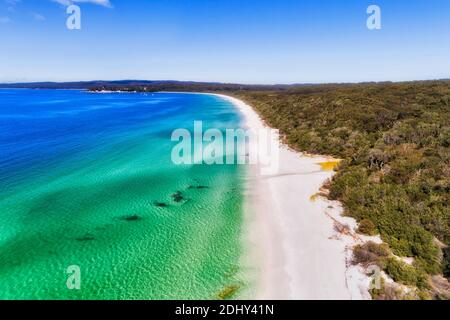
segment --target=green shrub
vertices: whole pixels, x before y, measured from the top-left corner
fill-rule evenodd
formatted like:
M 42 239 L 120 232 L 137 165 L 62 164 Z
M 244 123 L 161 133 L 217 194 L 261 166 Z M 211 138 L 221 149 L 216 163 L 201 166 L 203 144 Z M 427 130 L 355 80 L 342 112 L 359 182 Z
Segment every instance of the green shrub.
M 367 242 L 366 244 L 360 245 L 355 246 L 353 253 L 353 258 L 352 262 L 355 264 L 360 264 L 367 265 L 374 264 L 381 265 L 383 260 L 388 257 L 390 253 L 387 244 L 379 244 L 372 242 Z
M 428 288 L 427 278 L 426 274 L 407 264 L 393 257 L 386 260 L 386 264 L 384 268 L 386 272 L 394 281 L 407 285 L 415 286 L 419 288 Z
M 364 219 L 359 222 L 358 230 L 357 230 L 359 233 L 372 236 L 373 235 L 375 235 L 376 231 L 376 227 L 373 222 L 369 219 Z

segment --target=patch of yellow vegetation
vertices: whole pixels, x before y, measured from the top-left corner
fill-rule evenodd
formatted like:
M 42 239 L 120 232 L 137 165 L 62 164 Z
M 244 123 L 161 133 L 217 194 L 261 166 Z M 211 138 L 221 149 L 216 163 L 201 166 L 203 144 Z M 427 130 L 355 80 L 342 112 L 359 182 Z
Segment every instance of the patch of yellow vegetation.
M 321 167 L 322 170 L 327 171 L 333 171 L 339 164 L 341 160 L 332 160 L 330 161 L 322 162 L 318 163 Z
M 239 286 L 237 285 L 229 285 L 220 292 L 218 293 L 217 298 L 220 300 L 227 300 L 232 298 L 236 293 L 239 289 Z
M 315 194 L 310 197 L 310 201 L 315 202 L 320 195 L 321 194 L 317 193 Z

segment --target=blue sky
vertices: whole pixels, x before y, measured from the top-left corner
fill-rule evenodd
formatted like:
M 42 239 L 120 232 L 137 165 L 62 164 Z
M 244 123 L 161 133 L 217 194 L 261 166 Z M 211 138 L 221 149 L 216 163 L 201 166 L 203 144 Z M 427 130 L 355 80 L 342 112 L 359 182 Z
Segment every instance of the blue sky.
M 80 6 L 82 15 L 82 30 L 70 30 L 66 28 L 66 7 L 71 0 L 0 0 L 0 82 L 93 80 L 98 79 L 166 79 L 252 83 L 311 83 L 326 82 L 395 81 L 444 78 L 450 78 L 450 0 L 445 0 L 191 0 L 73 0 Z M 366 8 L 372 4 L 380 5 L 382 15 L 382 30 L 368 30 L 366 26 Z

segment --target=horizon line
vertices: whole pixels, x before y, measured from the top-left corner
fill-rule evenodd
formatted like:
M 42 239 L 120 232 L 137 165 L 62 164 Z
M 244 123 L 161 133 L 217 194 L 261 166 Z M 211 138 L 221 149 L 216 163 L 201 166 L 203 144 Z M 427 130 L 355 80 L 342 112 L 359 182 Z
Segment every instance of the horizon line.
M 106 83 L 121 82 L 163 82 L 170 83 L 168 82 L 186 83 L 209 84 L 237 85 L 248 86 L 288 86 L 311 85 L 320 85 L 343 84 L 356 84 L 379 83 L 397 83 L 420 82 L 446 81 L 450 81 L 450 77 L 448 78 L 434 78 L 426 79 L 404 80 L 377 80 L 355 81 L 329 82 L 304 82 L 282 83 L 272 83 L 268 84 L 254 83 L 246 83 L 232 82 L 210 81 L 186 80 L 177 80 L 169 79 L 165 80 L 155 79 L 151 80 L 147 79 L 126 79 L 104 80 L 82 80 L 60 81 L 42 81 L 8 82 L 0 82 L 0 85 L 21 85 L 30 84 L 28 85 L 37 84 L 65 84 L 102 82 Z

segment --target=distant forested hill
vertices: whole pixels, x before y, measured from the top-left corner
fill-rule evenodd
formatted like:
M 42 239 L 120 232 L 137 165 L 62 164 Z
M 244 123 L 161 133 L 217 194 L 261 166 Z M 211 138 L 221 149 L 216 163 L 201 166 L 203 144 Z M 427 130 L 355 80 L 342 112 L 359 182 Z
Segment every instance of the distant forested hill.
M 96 81 L 74 82 L 42 82 L 20 83 L 8 83 L 0 84 L 0 88 L 18 88 L 41 89 L 84 89 L 94 91 L 108 90 L 111 91 L 137 91 L 144 92 L 167 91 L 184 91 L 188 92 L 201 91 L 226 91 L 257 90 L 261 91 L 266 90 L 283 90 L 291 87 L 294 85 L 245 85 L 230 83 L 204 82 L 184 81 L 161 80 L 120 80 L 116 81 Z

